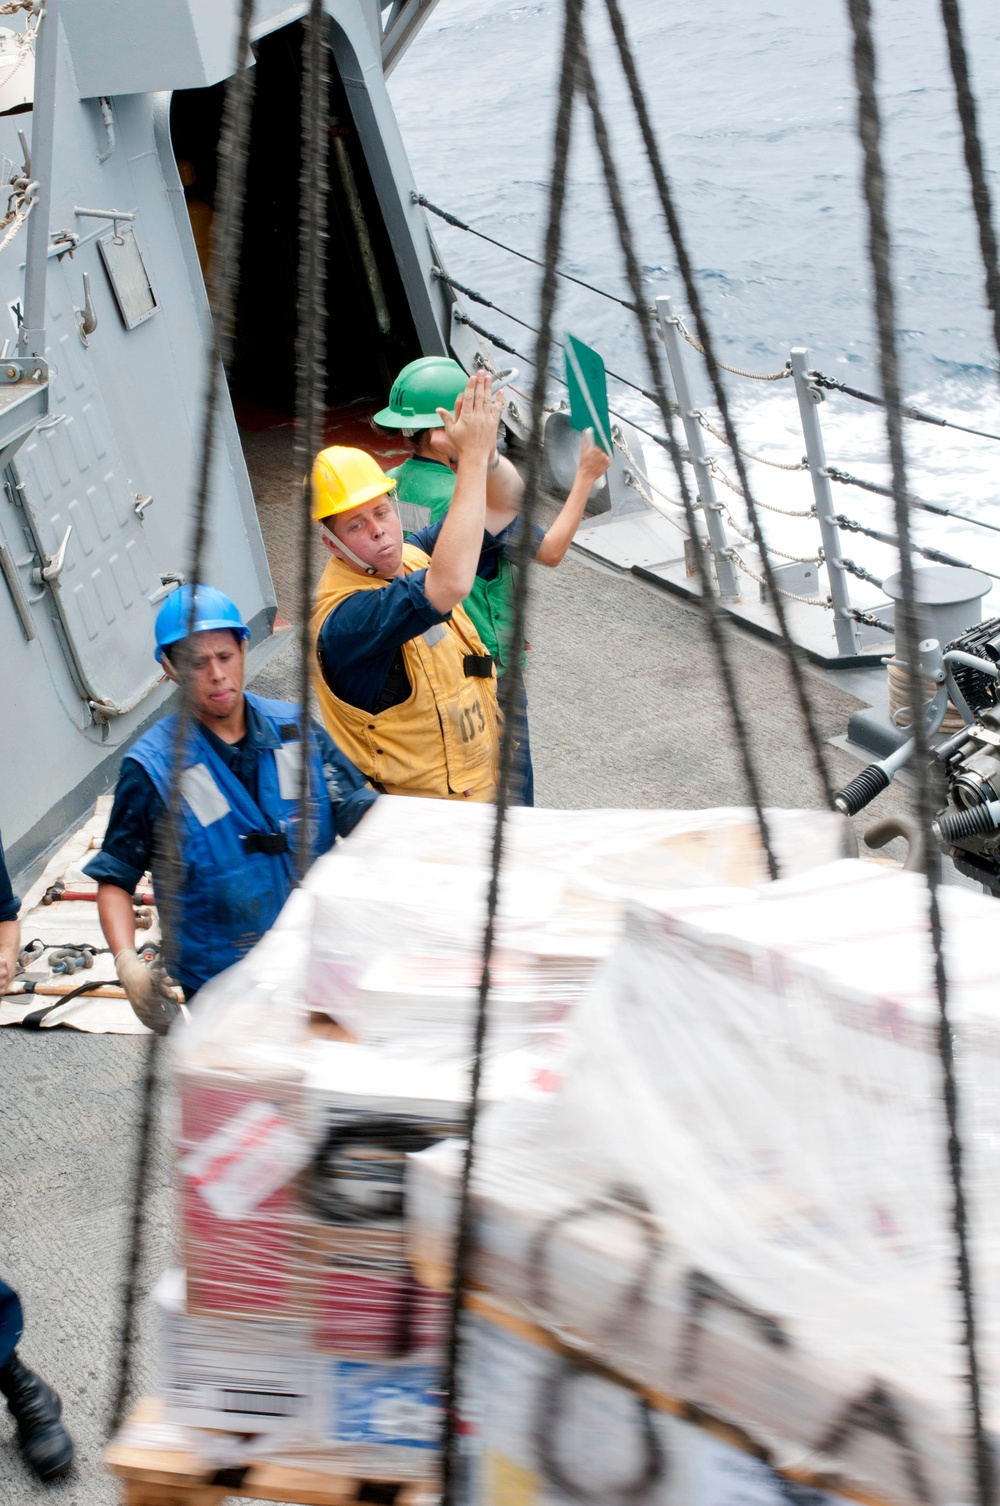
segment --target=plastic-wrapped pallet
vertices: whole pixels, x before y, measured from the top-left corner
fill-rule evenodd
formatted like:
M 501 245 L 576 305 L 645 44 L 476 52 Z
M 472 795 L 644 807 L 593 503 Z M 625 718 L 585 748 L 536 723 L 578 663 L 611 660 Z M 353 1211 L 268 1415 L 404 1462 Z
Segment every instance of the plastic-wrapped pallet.
M 538 1328 L 531 1329 L 496 1301 L 475 1296 L 468 1319 L 469 1410 L 465 1433 L 469 1506 L 568 1506 L 578 1502 L 639 1503 L 646 1506 L 787 1506 L 798 1499 L 813 1506 L 847 1506 L 833 1491 L 799 1490 L 747 1447 L 746 1439 L 714 1418 L 711 1431 L 686 1419 L 674 1400 L 647 1388 L 641 1393 L 622 1384 L 587 1357 L 573 1359 Z
M 431 1145 L 461 1126 L 467 1082 L 459 1067 L 411 1060 L 408 1065 L 348 1039 L 328 1021 L 311 1019 L 302 990 L 312 904 L 297 894 L 274 929 L 247 958 L 205 990 L 192 1024 L 178 1034 L 174 1075 L 182 1266 L 160 1292 L 161 1375 L 167 1422 L 256 1436 L 271 1458 L 381 1478 L 418 1479 L 432 1473 L 440 1424 L 441 1346 L 446 1299 L 418 1282 L 407 1256 L 403 1221 L 405 1152 Z
M 352 839 L 320 862 L 249 957 L 203 989 L 192 1021 L 176 1035 L 174 1126 L 178 1156 L 181 1276 L 161 1296 L 163 1375 L 168 1425 L 208 1426 L 259 1437 L 289 1456 L 398 1480 L 432 1473 L 438 1428 L 445 1294 L 414 1267 L 406 1237 L 406 1157 L 455 1139 L 464 1124 L 471 1011 L 477 989 L 490 839 L 490 813 L 479 807 L 389 799 L 379 802 Z M 760 877 L 760 847 L 747 812 L 522 812 L 512 824 L 494 979 L 487 1100 L 538 1102 L 557 1081 L 541 1048 L 561 1038 L 596 964 L 612 949 L 623 925 L 624 897 Z M 838 817 L 776 812 L 778 843 L 805 866 L 838 850 L 844 829 Z
M 310 1013 L 303 988 L 313 914 L 312 898 L 298 891 L 273 929 L 247 958 L 204 989 L 191 1023 L 175 1034 L 173 1131 L 177 1153 L 180 1269 L 159 1290 L 161 1375 L 166 1428 L 186 1427 L 186 1447 L 226 1461 L 261 1455 L 306 1467 L 397 1480 L 428 1478 L 434 1472 L 440 1428 L 441 1364 L 447 1298 L 416 1275 L 405 1242 L 406 1155 L 455 1135 L 463 1126 L 469 1079 L 466 1060 L 435 1060 L 353 1041 L 326 1017 Z M 492 1061 L 485 1087 L 488 1098 L 538 1095 L 534 1057 L 515 1053 Z M 224 1447 L 205 1428 L 253 1438 Z
M 787 1468 L 887 1500 L 927 1503 L 971 1498 L 940 1065 L 926 891 L 919 877 L 849 861 L 756 890 L 689 894 L 631 913 L 627 935 L 577 1013 L 562 1089 L 544 1109 L 506 1105 L 485 1118 L 475 1193 L 476 1254 L 471 1279 L 537 1328 L 639 1387 L 734 1425 Z M 1000 988 L 992 946 L 996 904 L 966 890 L 942 891 L 952 1017 L 958 1050 L 981 1341 L 986 1376 L 1000 1364 L 997 1187 L 1000 1182 Z M 460 1156 L 453 1142 L 412 1157 L 409 1178 L 410 1248 L 425 1280 L 446 1285 Z M 520 1446 L 532 1469 L 539 1461 L 530 1436 Z M 988 1386 L 989 1428 L 1000 1430 Z
M 451 802 L 387 799 L 377 804 L 350 842 L 316 863 L 305 885 L 316 904 L 306 988 L 308 1001 L 362 1040 L 465 1056 L 477 991 L 493 829 L 492 808 Z M 740 808 L 709 811 L 567 811 L 514 808 L 507 823 L 491 996 L 490 1048 L 501 1050 L 558 1039 L 597 962 L 607 956 L 621 932 L 626 901 L 705 886 L 748 885 L 767 877 L 753 814 Z M 774 843 L 785 872 L 798 872 L 842 856 L 846 830 L 844 819 L 826 812 L 775 811 L 770 814 Z

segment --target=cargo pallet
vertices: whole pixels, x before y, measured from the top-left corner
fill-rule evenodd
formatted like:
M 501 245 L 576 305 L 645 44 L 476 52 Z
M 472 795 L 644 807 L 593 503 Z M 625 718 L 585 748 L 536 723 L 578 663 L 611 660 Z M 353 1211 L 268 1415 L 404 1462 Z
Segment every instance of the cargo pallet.
M 371 1480 L 257 1460 L 246 1466 L 213 1470 L 185 1451 L 144 1447 L 127 1441 L 128 1425 L 157 1422 L 162 1418 L 162 1403 L 156 1398 L 143 1398 L 106 1450 L 106 1467 L 121 1480 L 123 1506 L 217 1506 L 231 1498 L 316 1506 L 433 1506 L 439 1493 L 426 1482 Z

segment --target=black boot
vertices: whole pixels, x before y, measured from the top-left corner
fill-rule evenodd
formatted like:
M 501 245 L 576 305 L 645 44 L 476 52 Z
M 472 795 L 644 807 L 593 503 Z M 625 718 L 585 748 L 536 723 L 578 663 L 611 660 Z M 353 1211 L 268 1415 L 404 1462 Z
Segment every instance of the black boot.
M 23 1364 L 15 1353 L 0 1371 L 0 1391 L 7 1399 L 8 1409 L 17 1423 L 20 1448 L 26 1462 L 40 1479 L 47 1480 L 65 1473 L 72 1463 L 74 1451 L 72 1440 L 60 1421 L 61 1401 L 56 1391 Z

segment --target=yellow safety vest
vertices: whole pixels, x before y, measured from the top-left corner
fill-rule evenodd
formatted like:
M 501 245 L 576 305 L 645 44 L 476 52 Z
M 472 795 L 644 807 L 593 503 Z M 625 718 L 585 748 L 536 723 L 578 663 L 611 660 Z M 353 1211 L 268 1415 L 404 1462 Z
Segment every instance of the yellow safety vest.
M 499 724 L 495 669 L 488 679 L 465 675 L 464 656 L 487 653 L 464 609 L 455 607 L 449 622 L 433 626 L 401 647 L 411 692 L 407 701 L 373 714 L 337 698 L 324 681 L 317 654 L 314 664 L 314 683 L 325 726 L 342 750 L 373 784 L 390 794 L 483 801 L 495 799 L 499 757 Z M 358 591 L 382 589 L 389 583 L 377 577 L 362 576 L 337 557 L 331 557 L 318 585 L 311 625 L 315 644 L 323 623 L 338 604 Z M 428 567 L 429 557 L 411 544 L 403 544 L 403 567 L 406 574 Z

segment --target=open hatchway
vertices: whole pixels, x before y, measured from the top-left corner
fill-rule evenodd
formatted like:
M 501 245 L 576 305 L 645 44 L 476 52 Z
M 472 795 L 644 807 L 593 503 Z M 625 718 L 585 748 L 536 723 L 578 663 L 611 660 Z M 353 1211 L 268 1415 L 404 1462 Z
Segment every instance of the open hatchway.
M 254 43 L 256 65 L 233 357 L 230 386 L 281 613 L 294 618 L 298 562 L 287 510 L 296 493 L 291 422 L 295 409 L 301 123 L 302 25 L 296 22 Z M 371 430 L 369 415 L 385 402 L 396 371 L 423 352 L 415 317 L 344 78 L 332 47 L 329 60 L 329 125 L 327 242 L 326 441 L 374 448 L 387 465 L 402 456 Z M 216 192 L 217 157 L 225 84 L 174 93 L 171 105 L 171 134 L 203 273 L 208 269 Z M 389 183 L 388 196 L 399 195 L 396 183 Z M 374 171 L 388 172 L 387 164 L 378 162 Z
M 234 352 L 230 384 L 238 415 L 262 409 L 288 417 L 294 410 L 299 197 L 301 57 L 302 25 L 294 22 L 255 43 L 256 69 Z M 383 400 L 398 368 L 421 353 L 414 319 L 343 80 L 333 52 L 329 53 L 329 191 L 327 257 L 327 402 L 332 406 Z M 216 159 L 225 85 L 174 92 L 171 108 L 171 132 L 203 270 L 207 268 L 216 186 Z

